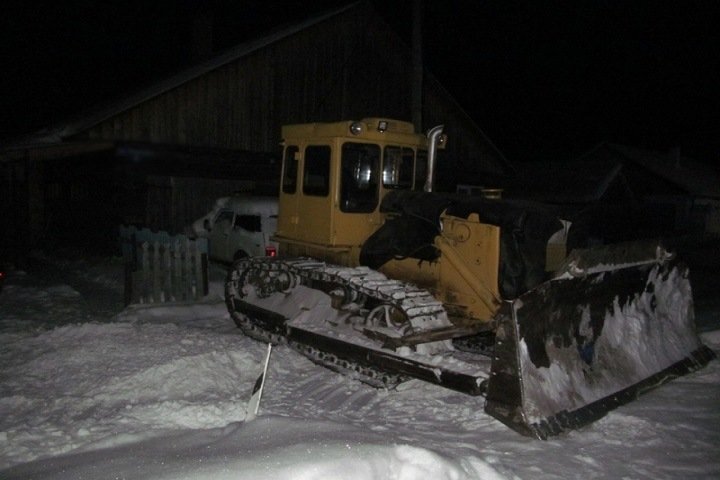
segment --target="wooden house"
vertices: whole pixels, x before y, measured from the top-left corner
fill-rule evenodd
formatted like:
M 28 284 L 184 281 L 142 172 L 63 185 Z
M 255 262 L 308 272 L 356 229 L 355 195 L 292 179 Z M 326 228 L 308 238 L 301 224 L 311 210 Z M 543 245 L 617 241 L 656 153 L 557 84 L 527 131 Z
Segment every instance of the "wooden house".
M 635 195 L 658 212 L 662 212 L 667 223 L 676 231 L 702 233 L 720 236 L 720 178 L 715 170 L 710 165 L 682 155 L 680 149 L 673 149 L 667 152 L 660 152 L 611 143 L 602 143 L 580 157 L 577 161 L 586 161 L 622 164 L 624 176 L 632 187 Z
M 231 48 L 135 94 L 8 145 L 0 145 L 0 167 L 2 212 L 25 246 L 65 234 L 72 237 L 79 231 L 104 231 L 122 221 L 153 223 L 152 227 L 175 230 L 210 207 L 215 198 L 235 190 L 263 188 L 273 190 L 278 181 L 280 128 L 284 124 L 382 117 L 411 121 L 412 51 L 368 3 L 361 1 L 270 33 L 265 36 Z M 503 178 L 512 168 L 483 132 L 427 70 L 422 76 L 422 130 L 444 123 L 449 140 L 438 170 L 437 183 L 450 191 L 460 176 L 465 180 Z M 148 204 L 148 188 L 155 189 Z M 13 241 L 8 233 L 1 241 Z
M 614 237 L 634 232 L 639 234 L 668 236 L 689 235 L 697 236 L 720 235 L 720 179 L 711 167 L 683 156 L 677 150 L 664 153 L 604 142 L 574 160 L 528 163 L 516 166 L 518 174 L 508 185 L 504 196 L 542 202 L 557 206 L 569 219 L 580 218 L 589 223 L 586 228 L 596 228 L 598 237 L 609 231 Z

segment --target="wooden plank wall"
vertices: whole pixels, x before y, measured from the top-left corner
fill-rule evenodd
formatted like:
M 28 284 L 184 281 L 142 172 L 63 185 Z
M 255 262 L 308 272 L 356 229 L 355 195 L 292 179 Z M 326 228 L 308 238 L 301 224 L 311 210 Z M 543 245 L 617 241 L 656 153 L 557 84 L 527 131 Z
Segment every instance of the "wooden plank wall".
M 282 124 L 379 116 L 411 120 L 410 76 L 411 66 L 410 50 L 373 10 L 360 4 L 343 13 L 265 46 L 142 103 L 99 124 L 85 133 L 94 138 L 217 147 L 265 152 L 277 152 Z M 449 156 L 467 158 L 474 162 L 486 162 L 489 168 L 496 169 L 499 160 L 493 150 L 444 91 L 426 83 L 424 118 L 445 124 L 454 137 L 447 148 Z

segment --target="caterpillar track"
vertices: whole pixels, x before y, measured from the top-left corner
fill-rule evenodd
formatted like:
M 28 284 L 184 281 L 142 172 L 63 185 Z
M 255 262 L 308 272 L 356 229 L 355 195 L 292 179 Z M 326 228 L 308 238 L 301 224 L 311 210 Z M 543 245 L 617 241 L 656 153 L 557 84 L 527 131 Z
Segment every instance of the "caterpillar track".
M 229 271 L 226 283 L 226 300 L 228 309 L 237 326 L 247 335 L 259 340 L 276 344 L 286 344 L 317 363 L 375 386 L 390 388 L 412 377 L 418 378 L 473 395 L 484 393 L 491 360 L 484 356 L 454 350 L 451 338 L 472 332 L 454 328 L 442 304 L 427 291 L 410 284 L 386 278 L 382 273 L 363 267 L 343 267 L 305 259 L 250 258 L 237 261 Z
M 668 291 L 688 291 L 687 268 L 674 262 L 651 263 L 610 270 L 604 268 L 583 277 L 560 278 L 547 282 L 513 302 L 507 303 L 492 324 L 493 331 L 472 332 L 453 327 L 441 303 L 426 291 L 364 267 L 341 267 L 307 259 L 252 258 L 239 261 L 229 271 L 226 283 L 226 304 L 233 319 L 245 334 L 261 341 L 287 345 L 318 364 L 378 387 L 391 388 L 412 377 L 472 395 L 486 395 L 485 411 L 519 432 L 540 439 L 588 424 L 644 391 L 699 368 L 716 356 L 688 332 L 687 322 L 692 322 L 692 304 L 689 295 L 676 296 L 672 302 L 660 301 Z M 658 335 L 673 338 L 672 348 L 636 351 L 631 341 L 612 346 L 611 357 L 604 358 L 608 345 L 625 327 L 628 312 L 634 316 L 635 327 L 647 331 L 640 336 L 660 343 Z M 604 316 L 603 335 L 582 341 L 562 339 L 571 332 L 591 335 L 583 329 L 583 322 L 590 319 L 595 311 Z M 595 390 L 578 387 L 571 391 L 583 393 L 587 398 L 566 395 L 567 388 L 558 389 L 550 375 L 560 365 L 570 381 L 594 385 Z M 553 313 L 570 309 L 577 314 L 568 325 L 550 321 Z M 643 354 L 633 365 L 639 369 L 649 364 L 658 373 L 629 372 L 627 356 Z M 593 300 L 578 311 L 575 306 L 578 293 Z M 678 310 L 659 330 L 653 318 L 664 318 Z M 612 393 L 602 382 L 627 386 Z M 486 357 L 488 340 L 495 340 L 491 358 Z M 584 357 L 588 348 L 598 352 Z M 622 292 L 642 292 L 625 297 Z

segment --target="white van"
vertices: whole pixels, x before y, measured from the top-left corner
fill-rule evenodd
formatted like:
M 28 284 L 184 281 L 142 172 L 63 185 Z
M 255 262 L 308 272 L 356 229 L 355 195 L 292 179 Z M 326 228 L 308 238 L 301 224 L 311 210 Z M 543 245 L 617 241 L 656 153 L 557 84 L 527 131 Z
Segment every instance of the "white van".
M 218 198 L 212 211 L 192 224 L 192 231 L 196 236 L 208 238 L 209 242 L 209 257 L 214 260 L 224 262 L 232 262 L 238 259 L 250 256 L 277 256 L 277 243 L 270 241 L 270 237 L 274 234 L 277 228 L 278 202 L 277 197 L 267 197 L 240 195 Z

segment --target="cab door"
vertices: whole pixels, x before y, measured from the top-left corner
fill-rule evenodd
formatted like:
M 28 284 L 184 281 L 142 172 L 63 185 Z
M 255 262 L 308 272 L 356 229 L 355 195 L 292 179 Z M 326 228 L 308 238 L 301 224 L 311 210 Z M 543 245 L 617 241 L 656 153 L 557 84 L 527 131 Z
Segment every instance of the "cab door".
M 247 256 L 262 256 L 264 253 L 264 241 L 262 233 L 261 220 L 260 214 L 237 213 L 235 218 L 232 230 L 229 237 L 229 249 L 228 253 L 235 259 Z
M 381 150 L 379 145 L 373 143 L 345 142 L 340 149 L 339 172 L 337 186 L 337 201 L 334 213 L 333 232 L 334 245 L 341 246 L 359 247 L 380 225 L 380 216 L 377 210 L 379 199 L 380 167 Z
M 331 179 L 333 174 L 332 144 L 320 142 L 310 145 L 303 143 L 293 144 L 289 142 L 285 152 L 283 168 L 283 178 L 279 202 L 278 237 L 325 246 L 330 244 L 331 220 L 332 222 L 331 200 L 333 192 Z
M 305 145 L 300 166 L 300 176 L 301 182 L 297 210 L 297 221 L 295 238 L 301 241 L 326 246 L 332 243 L 331 235 L 332 213 L 332 179 L 334 174 L 333 167 L 333 150 L 331 144 L 318 144 Z
M 210 257 L 217 260 L 224 261 L 232 261 L 232 254 L 229 252 L 231 236 L 235 215 L 233 210 L 227 209 L 222 209 L 213 220 L 212 228 L 208 234 Z
M 298 215 L 300 190 L 299 174 L 300 170 L 300 147 L 296 144 L 288 144 L 285 148 L 283 162 L 281 185 L 278 206 L 278 218 L 276 234 L 281 237 L 293 239 L 296 238 L 299 219 Z

